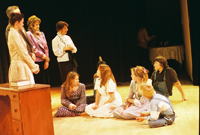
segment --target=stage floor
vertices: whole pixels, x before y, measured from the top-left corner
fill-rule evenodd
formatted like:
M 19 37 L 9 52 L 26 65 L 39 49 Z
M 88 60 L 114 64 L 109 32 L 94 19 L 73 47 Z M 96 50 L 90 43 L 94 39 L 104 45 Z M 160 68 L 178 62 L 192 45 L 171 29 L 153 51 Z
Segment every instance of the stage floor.
M 199 86 L 194 86 L 188 77 L 183 75 L 181 78 L 179 78 L 186 96 L 190 100 L 186 101 L 182 101 L 181 95 L 176 87 L 173 87 L 173 96 L 170 96 L 170 99 L 173 105 L 175 111 L 178 116 L 173 124 L 174 125 L 164 127 L 156 128 L 149 128 L 146 122 L 138 122 L 135 120 L 124 120 L 113 118 L 96 118 L 88 116 L 66 117 L 54 117 L 53 115 L 60 106 L 62 106 L 60 103 L 60 87 L 51 87 L 51 93 L 52 113 L 54 128 L 55 135 L 70 135 L 68 134 L 77 135 L 199 135 Z M 118 92 L 122 95 L 123 102 L 128 94 L 129 88 L 129 82 L 125 83 L 121 83 L 118 87 Z M 86 92 L 87 95 L 92 95 L 93 92 L 92 89 L 87 89 Z

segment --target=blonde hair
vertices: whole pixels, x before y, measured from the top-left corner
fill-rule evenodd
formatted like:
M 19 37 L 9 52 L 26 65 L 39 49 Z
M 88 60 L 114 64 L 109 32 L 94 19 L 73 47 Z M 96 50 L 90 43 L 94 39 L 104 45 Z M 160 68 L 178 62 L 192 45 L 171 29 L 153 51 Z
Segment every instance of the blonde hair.
M 143 82 L 140 86 L 140 91 L 143 96 L 149 99 L 151 99 L 155 94 L 156 93 L 152 85 L 144 83 Z
M 147 83 L 148 77 L 149 70 L 148 70 L 144 67 L 140 66 L 136 66 L 136 67 L 131 68 L 131 70 L 134 74 L 136 76 L 142 78 L 142 80 L 145 84 L 146 81 Z
M 9 6 L 6 10 L 6 14 L 9 19 L 11 14 L 11 12 L 12 14 L 14 10 L 19 9 L 19 7 L 17 6 Z
M 37 32 L 33 29 L 35 22 L 37 22 L 41 23 L 41 19 L 34 15 L 32 15 L 32 16 L 28 18 L 27 24 L 28 26 L 28 30 L 32 32 L 36 38 L 37 36 L 37 34 L 41 35 L 40 34 L 40 32 L 38 33 L 35 33 Z

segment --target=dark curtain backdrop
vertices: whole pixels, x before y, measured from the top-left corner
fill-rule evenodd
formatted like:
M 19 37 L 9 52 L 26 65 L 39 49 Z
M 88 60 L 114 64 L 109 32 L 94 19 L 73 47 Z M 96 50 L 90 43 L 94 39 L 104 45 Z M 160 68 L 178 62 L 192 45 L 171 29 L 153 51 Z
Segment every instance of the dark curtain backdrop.
M 9 62 L 9 55 L 4 34 L 8 19 L 5 12 L 7 7 L 13 5 L 17 5 L 25 16 L 25 23 L 24 27 L 27 28 L 26 21 L 31 15 L 35 15 L 41 18 L 40 30 L 44 32 L 47 40 L 50 56 L 50 64 L 49 68 L 50 82 L 52 86 L 60 85 L 60 77 L 59 70 L 56 58 L 53 53 L 52 50 L 51 40 L 56 36 L 55 24 L 60 20 L 65 21 L 69 24 L 69 29 L 68 34 L 72 39 L 78 50 L 75 55 L 77 59 L 79 67 L 78 68 L 78 72 L 80 75 L 80 82 L 87 83 L 93 83 L 93 75 L 96 71 L 96 65 L 98 61 L 98 57 L 101 56 L 104 61 L 110 66 L 117 82 L 123 82 L 130 81 L 130 68 L 137 65 L 137 57 L 142 57 L 141 55 L 137 56 L 136 43 L 136 39 L 137 29 L 140 23 L 146 22 L 149 35 L 154 34 L 158 36 L 157 40 L 168 40 L 175 44 L 182 43 L 182 39 L 179 2 L 172 0 L 162 0 L 164 1 L 156 0 L 116 0 L 112 1 L 108 0 L 56 0 L 41 0 L 43 1 L 35 0 L 1 0 L 0 5 L 0 16 L 1 20 L 0 31 L 0 73 L 0 83 L 5 83 L 7 81 Z

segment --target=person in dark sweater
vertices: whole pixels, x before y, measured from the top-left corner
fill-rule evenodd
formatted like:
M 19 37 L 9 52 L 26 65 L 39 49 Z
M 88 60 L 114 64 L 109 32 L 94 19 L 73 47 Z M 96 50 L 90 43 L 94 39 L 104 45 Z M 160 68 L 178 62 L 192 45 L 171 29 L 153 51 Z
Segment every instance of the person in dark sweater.
M 167 97 L 172 96 L 172 89 L 174 84 L 178 89 L 182 96 L 183 101 L 189 100 L 185 97 L 185 95 L 182 86 L 177 76 L 177 75 L 176 71 L 172 68 L 168 66 L 168 63 L 166 58 L 162 56 L 157 56 L 154 60 L 154 65 L 155 71 L 153 72 L 151 77 L 153 86 L 157 93 L 159 93 L 165 95 Z

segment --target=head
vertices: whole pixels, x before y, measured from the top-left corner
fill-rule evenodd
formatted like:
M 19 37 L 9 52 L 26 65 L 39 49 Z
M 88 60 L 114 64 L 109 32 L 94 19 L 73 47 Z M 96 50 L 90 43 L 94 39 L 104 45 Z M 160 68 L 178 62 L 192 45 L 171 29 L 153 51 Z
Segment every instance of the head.
M 142 83 L 140 86 L 140 91 L 143 96 L 149 99 L 151 99 L 156 93 L 152 85 L 146 84 L 147 83 Z
M 30 16 L 32 17 L 29 17 L 27 22 L 28 30 L 31 31 L 36 37 L 36 31 L 40 31 L 39 27 L 40 28 L 41 19 L 34 15 Z
M 116 82 L 111 69 L 108 65 L 104 64 L 100 64 L 102 65 L 99 65 L 97 72 L 97 74 L 101 79 L 101 86 L 105 86 L 109 79 L 112 79 L 115 83 L 116 85 Z
M 7 17 L 10 18 L 11 13 L 21 13 L 19 7 L 17 6 L 9 6 L 6 10 Z
M 19 13 L 12 13 L 10 16 L 9 23 L 10 21 L 11 26 L 16 26 L 19 30 L 23 28 L 24 24 L 24 15 Z
M 57 32 L 61 32 L 59 33 L 63 35 L 67 34 L 68 28 L 69 25 L 65 22 L 63 21 L 58 21 L 56 25 L 56 28 Z
M 162 56 L 156 56 L 158 57 L 154 58 L 154 66 L 155 70 L 159 70 L 160 68 L 164 69 L 163 68 L 169 67 L 168 64 L 168 62 L 166 58 Z
M 62 84 L 65 85 L 66 89 L 66 94 L 69 98 L 70 92 L 70 87 L 78 86 L 79 84 L 79 74 L 78 73 L 74 71 L 70 71 L 67 76 L 66 81 Z
M 143 81 L 141 82 L 145 82 L 143 83 L 147 82 L 148 78 L 148 75 L 149 71 L 145 68 L 141 66 L 137 66 L 130 69 L 131 70 L 131 74 L 132 80 L 137 81 L 139 81 L 139 79 Z

